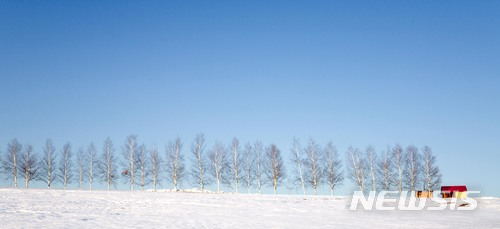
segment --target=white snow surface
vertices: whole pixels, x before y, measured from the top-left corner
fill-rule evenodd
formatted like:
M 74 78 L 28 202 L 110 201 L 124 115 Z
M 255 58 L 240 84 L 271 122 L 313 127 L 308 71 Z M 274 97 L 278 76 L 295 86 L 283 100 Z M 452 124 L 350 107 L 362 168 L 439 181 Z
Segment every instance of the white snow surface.
M 471 211 L 454 211 L 450 210 L 438 211 L 369 211 L 361 210 L 353 211 L 347 210 L 351 203 L 344 198 L 324 196 L 265 195 L 251 194 L 222 194 L 191 192 L 176 192 L 165 190 L 161 192 L 143 191 L 109 191 L 0 189 L 0 228 L 500 228 L 500 198 L 478 198 L 478 209 Z

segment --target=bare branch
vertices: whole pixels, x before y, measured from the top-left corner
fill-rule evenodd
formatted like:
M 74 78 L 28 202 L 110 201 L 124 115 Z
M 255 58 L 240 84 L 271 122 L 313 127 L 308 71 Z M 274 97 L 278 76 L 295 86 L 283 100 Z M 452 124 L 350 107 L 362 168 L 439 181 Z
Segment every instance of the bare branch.
M 38 156 L 37 154 L 33 152 L 33 147 L 30 145 L 25 145 L 24 150 L 21 154 L 19 158 L 19 171 L 24 175 L 26 188 L 27 190 L 29 187 L 29 182 L 37 178 L 38 174 L 39 165 L 38 164 Z
M 228 154 L 226 149 L 222 144 L 218 143 L 216 143 L 213 149 L 208 152 L 208 156 L 211 164 L 212 165 L 210 170 L 214 179 L 216 180 L 217 186 L 217 190 L 220 194 L 221 190 L 221 184 L 228 184 L 229 182 L 228 175 L 230 167 L 228 162 L 228 158 L 229 154 Z
M 370 182 L 372 189 L 372 191 L 376 191 L 377 189 L 376 169 L 377 157 L 377 155 L 374 147 L 372 146 L 368 146 L 366 149 L 366 157 L 367 161 L 368 171 L 370 175 Z
M 431 148 L 427 146 L 425 146 L 422 151 L 423 151 L 424 167 L 425 172 L 424 175 L 424 184 L 425 182 L 424 190 L 431 191 L 437 188 L 441 185 L 441 182 L 442 176 L 438 167 L 436 164 L 436 157 L 432 152 Z
M 243 155 L 243 176 L 245 177 L 247 189 L 247 192 L 250 193 L 251 186 L 253 183 L 255 179 L 255 164 L 256 158 L 254 152 L 250 143 L 246 143 L 244 148 Z
M 233 138 L 232 142 L 231 143 L 231 148 L 233 159 L 231 166 L 232 168 L 232 174 L 234 181 L 234 189 L 237 194 L 238 192 L 239 182 L 241 178 L 241 160 L 239 152 L 240 150 L 239 141 L 237 138 Z
M 80 147 L 78 152 L 77 155 L 78 173 L 79 189 L 83 189 L 84 178 L 85 179 L 86 179 L 87 173 L 87 162 L 84 150 Z
M 264 165 L 264 159 L 265 161 L 263 146 L 261 142 L 260 141 L 256 141 L 253 148 L 256 160 L 256 176 L 258 188 L 258 193 L 261 194 L 261 190 L 262 186 L 265 182 L 262 178 L 265 170 Z
M 4 161 L 2 163 L 2 168 L 5 174 L 9 174 L 12 175 L 12 181 L 14 185 L 14 187 L 18 187 L 17 177 L 19 158 L 18 158 L 22 151 L 22 145 L 16 140 L 18 139 L 13 139 L 8 143 L 6 157 Z
M 148 152 L 146 149 L 146 145 L 142 144 L 139 150 L 138 160 L 139 178 L 140 178 L 139 182 L 139 186 L 140 186 L 143 191 L 145 187 L 149 182 L 150 170 L 148 169 L 149 165 L 149 159 Z
M 403 172 L 404 160 L 403 150 L 401 146 L 402 145 L 396 144 L 394 148 L 392 150 L 392 163 L 395 167 L 395 174 L 393 174 L 392 179 L 398 191 L 401 193 L 403 189 L 403 182 L 404 176 Z
M 303 191 L 303 194 L 306 195 L 305 183 L 303 171 L 303 159 L 304 157 L 303 152 L 304 152 L 301 148 L 300 144 L 299 139 L 298 139 L 294 137 L 293 140 L 291 151 L 291 157 L 292 163 L 296 164 L 295 175 L 293 179 L 292 177 L 292 182 L 295 183 L 299 183 Z
M 185 170 L 184 157 L 181 153 L 182 148 L 183 144 L 180 138 L 176 138 L 175 142 L 169 142 L 166 150 L 167 170 L 167 178 L 173 182 L 174 189 L 177 190 L 179 184 L 182 180 L 184 178 Z
M 191 174 L 194 179 L 194 184 L 199 186 L 200 190 L 204 190 L 206 185 L 210 184 L 210 180 L 206 173 L 209 167 L 209 162 L 206 153 L 205 149 L 206 145 L 205 142 L 205 138 L 203 134 L 197 134 L 191 146 L 192 160 L 191 159 L 192 165 Z
M 391 155 L 391 151 L 390 147 L 387 147 L 387 150 L 384 151 L 380 160 L 378 161 L 377 166 L 377 176 L 380 177 L 379 181 L 380 185 L 384 191 L 388 191 L 391 190 L 391 186 L 393 185 L 393 181 L 392 179 L 394 175 L 394 169 L 392 160 Z
M 94 179 L 94 169 L 98 166 L 97 153 L 95 146 L 93 143 L 90 143 L 90 144 L 87 149 L 87 163 L 88 168 L 87 172 L 88 172 L 89 185 L 89 189 L 92 190 L 93 183 Z
M 138 154 L 138 149 L 137 136 L 135 135 L 132 135 L 128 136 L 122 148 L 122 155 L 125 160 L 123 165 L 124 169 L 121 174 L 124 178 L 125 183 L 129 183 L 131 191 L 134 191 L 135 185 L 135 180 L 137 168 Z
M 412 145 L 411 145 L 406 148 L 406 154 L 405 158 L 404 171 L 403 173 L 405 178 L 406 184 L 406 188 L 407 188 L 412 191 L 415 191 L 417 186 L 421 183 L 421 179 L 422 171 L 423 170 L 421 156 L 416 147 Z
M 317 194 L 317 190 L 319 185 L 323 182 L 322 171 L 320 162 L 320 158 L 322 158 L 322 152 L 319 146 L 315 141 L 315 140 L 311 138 L 308 143 L 307 147 L 303 149 L 308 159 L 304 161 L 304 175 L 305 183 L 312 187 L 314 191 L 314 194 Z
M 105 141 L 103 147 L 103 154 L 101 155 L 100 162 L 98 168 L 98 172 L 100 175 L 101 180 L 107 184 L 107 189 L 110 190 L 112 184 L 116 186 L 116 182 L 118 178 L 118 172 L 116 162 L 117 164 L 117 159 L 115 155 L 115 149 L 112 140 L 108 137 Z
M 365 191 L 365 185 L 366 167 L 366 163 L 364 159 L 362 157 L 361 152 L 358 148 L 349 147 L 346 154 L 347 154 L 347 163 L 348 178 L 357 184 L 357 185 L 360 190 L 361 191 Z
M 336 187 L 342 183 L 344 179 L 344 176 L 341 169 L 342 169 L 342 162 L 335 147 L 332 142 L 330 142 L 326 145 L 325 149 L 324 160 L 323 160 L 326 165 L 324 165 L 326 178 L 326 182 L 328 183 L 330 187 L 331 194 L 333 197 L 335 187 Z
M 71 145 L 68 141 L 63 147 L 63 149 L 61 153 L 61 158 L 59 168 L 59 175 L 58 173 L 61 182 L 62 182 L 64 189 L 67 189 L 67 185 L 71 183 L 73 180 L 73 164 L 71 158 L 72 160 L 73 154 Z
M 150 152 L 150 161 L 151 175 L 153 186 L 155 192 L 157 190 L 157 186 L 161 180 L 161 176 L 160 176 L 162 169 L 162 165 L 163 161 L 156 146 L 154 145 L 153 145 Z
M 268 179 L 271 183 L 273 187 L 274 194 L 277 194 L 277 189 L 278 187 L 282 182 L 286 175 L 285 172 L 285 168 L 281 154 L 281 152 L 277 147 L 276 145 L 272 144 L 266 148 L 266 157 L 265 166 L 266 170 L 265 174 L 266 174 Z
M 37 179 L 42 181 L 47 184 L 47 188 L 50 189 L 51 185 L 55 181 L 57 177 L 56 172 L 56 151 L 55 147 L 50 139 L 49 138 L 46 142 L 44 149 L 44 154 L 42 160 L 41 159 L 40 172 L 45 175 L 38 176 L 39 179 Z

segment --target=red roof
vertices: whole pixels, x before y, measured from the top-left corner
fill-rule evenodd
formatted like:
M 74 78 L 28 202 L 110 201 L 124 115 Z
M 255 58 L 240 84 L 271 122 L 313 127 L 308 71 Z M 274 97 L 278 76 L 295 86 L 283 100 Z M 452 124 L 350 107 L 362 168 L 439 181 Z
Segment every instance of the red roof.
M 467 190 L 466 186 L 464 185 L 460 186 L 442 186 L 441 188 L 441 192 L 466 192 Z

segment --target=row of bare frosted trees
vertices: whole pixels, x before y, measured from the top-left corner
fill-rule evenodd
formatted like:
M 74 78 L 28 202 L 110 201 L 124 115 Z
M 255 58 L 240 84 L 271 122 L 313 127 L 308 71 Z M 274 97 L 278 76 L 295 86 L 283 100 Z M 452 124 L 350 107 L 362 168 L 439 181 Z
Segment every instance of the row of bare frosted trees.
M 386 149 L 378 154 L 373 146 L 368 146 L 363 152 L 357 148 L 349 147 L 346 153 L 347 167 L 347 177 L 355 183 L 360 191 L 396 190 L 400 192 L 404 190 L 410 191 L 423 190 L 431 191 L 439 187 L 442 176 L 436 161 L 436 157 L 429 146 L 424 146 L 420 151 L 415 145 L 410 145 L 405 148 L 398 144 L 394 146 Z
M 325 184 L 329 187 L 331 194 L 333 195 L 335 188 L 342 183 L 345 177 L 352 181 L 361 191 L 376 191 L 383 190 L 388 191 L 392 190 L 400 192 L 404 190 L 412 191 L 419 190 L 425 190 L 430 191 L 437 188 L 440 184 L 442 175 L 436 162 L 436 157 L 432 152 L 431 147 L 425 146 L 420 150 L 411 144 L 405 148 L 398 144 L 383 151 L 378 154 L 373 146 L 368 146 L 364 152 L 355 147 L 349 147 L 346 153 L 345 166 L 345 176 L 342 167 L 342 162 L 335 146 L 330 142 L 323 147 L 319 146 L 314 139 L 309 139 L 305 147 L 301 147 L 299 140 L 294 138 L 291 150 L 291 158 L 295 168 L 293 182 L 301 187 L 304 194 L 306 194 L 306 187 L 313 189 L 316 195 L 319 186 Z
M 319 146 L 314 139 L 310 139 L 305 147 L 302 148 L 299 140 L 294 137 L 291 150 L 291 159 L 295 169 L 292 181 L 295 185 L 300 185 L 304 195 L 306 194 L 306 186 L 313 189 L 315 195 L 316 194 L 319 186 L 326 183 L 329 187 L 331 195 L 333 195 L 335 188 L 342 183 L 344 179 L 344 175 L 342 171 L 342 162 L 335 147 L 331 141 L 323 148 Z
M 47 184 L 47 188 L 51 188 L 54 183 L 61 183 L 65 190 L 72 183 L 77 183 L 79 188 L 83 189 L 84 183 L 88 183 L 89 190 L 97 182 L 105 183 L 108 190 L 120 180 L 130 185 L 132 191 L 137 185 L 142 189 L 151 184 L 155 191 L 165 178 L 177 190 L 185 178 L 190 178 L 191 184 L 204 191 L 208 185 L 217 185 L 217 191 L 221 192 L 221 185 L 232 186 L 237 193 L 239 187 L 246 187 L 248 191 L 256 184 L 259 194 L 264 184 L 270 185 L 276 193 L 278 187 L 283 181 L 285 177 L 285 169 L 280 150 L 273 144 L 265 147 L 258 141 L 241 146 L 238 139 L 234 138 L 229 146 L 218 142 L 211 148 L 207 149 L 204 134 L 197 134 L 191 145 L 191 162 L 188 169 L 183 152 L 183 142 L 178 138 L 167 144 L 163 155 L 155 145 L 148 148 L 143 144 L 139 144 L 136 135 L 129 135 L 121 148 L 121 158 L 115 155 L 116 150 L 113 143 L 109 138 L 105 140 L 100 153 L 92 142 L 87 148 L 79 148 L 75 153 L 70 143 L 66 143 L 60 152 L 56 152 L 56 148 L 51 140 L 47 140 L 42 153 L 36 153 L 31 145 L 23 145 L 15 139 L 9 142 L 5 156 L 1 158 L 1 173 L 7 180 L 11 180 L 14 186 L 18 188 L 18 178 L 23 178 L 27 189 L 33 180 L 41 181 Z
M 60 183 L 65 190 L 69 184 L 76 183 L 81 190 L 86 182 L 90 190 L 95 182 L 106 184 L 108 190 L 120 180 L 129 185 L 132 191 L 137 186 L 144 190 L 146 186 L 152 186 L 154 190 L 166 182 L 177 190 L 180 184 L 186 181 L 201 190 L 205 190 L 210 184 L 217 188 L 217 192 L 221 192 L 223 186 L 230 187 L 238 194 L 240 188 L 245 188 L 249 194 L 252 188 L 261 193 L 263 186 L 272 187 L 274 192 L 288 178 L 288 185 L 301 188 L 304 194 L 310 187 L 316 194 L 319 187 L 326 184 L 333 196 L 335 188 L 343 183 L 344 177 L 342 162 L 335 146 L 330 142 L 322 147 L 311 138 L 303 148 L 299 140 L 294 137 L 290 151 L 290 164 L 293 171 L 292 175 L 287 177 L 285 165 L 280 149 L 274 144 L 265 147 L 260 141 L 242 145 L 236 137 L 228 145 L 217 142 L 209 149 L 203 134 L 197 134 L 190 146 L 189 162 L 186 162 L 182 140 L 178 138 L 167 143 L 163 154 L 155 145 L 148 147 L 138 142 L 136 135 L 129 135 L 121 147 L 121 157 L 116 157 L 114 143 L 107 137 L 99 151 L 92 142 L 88 147 L 74 151 L 70 143 L 66 143 L 59 152 L 49 138 L 46 143 L 41 154 L 35 152 L 31 145 L 22 145 L 15 139 L 8 143 L 5 156 L 0 158 L 2 174 L 7 180 L 11 180 L 14 186 L 18 188 L 18 176 L 24 180 L 27 189 L 31 181 L 36 180 L 44 182 L 49 190 L 54 183 Z M 425 147 L 419 152 L 415 146 L 408 146 L 405 150 L 397 144 L 378 155 L 372 146 L 362 152 L 358 149 L 351 147 L 347 150 L 345 162 L 347 177 L 362 190 L 402 190 L 406 188 L 413 190 L 421 185 L 430 190 L 440 184 L 441 176 L 430 147 Z

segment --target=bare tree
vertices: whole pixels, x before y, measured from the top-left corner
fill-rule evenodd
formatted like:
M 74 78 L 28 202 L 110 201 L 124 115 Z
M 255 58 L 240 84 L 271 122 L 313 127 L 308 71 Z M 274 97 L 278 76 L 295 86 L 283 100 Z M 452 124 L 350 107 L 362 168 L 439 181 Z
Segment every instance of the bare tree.
M 73 156 L 72 148 L 70 143 L 68 142 L 63 146 L 63 150 L 61 154 L 61 158 L 60 162 L 59 171 L 60 181 L 62 182 L 64 189 L 67 189 L 67 185 L 72 182 L 73 176 L 73 165 L 71 160 Z
M 177 191 L 179 183 L 184 179 L 185 169 L 184 158 L 181 152 L 183 144 L 180 138 L 176 138 L 175 142 L 169 142 L 166 152 L 167 166 L 166 171 L 167 169 L 168 179 L 173 182 L 174 188 Z
M 209 164 L 207 156 L 205 152 L 205 148 L 206 146 L 205 142 L 205 138 L 203 134 L 197 134 L 191 146 L 191 152 L 193 156 L 191 174 L 195 180 L 194 182 L 199 186 L 200 190 L 204 190 L 206 185 L 210 182 L 205 173 L 209 167 L 208 168 Z
M 231 165 L 232 169 L 232 173 L 234 180 L 235 192 L 238 193 L 239 182 L 241 178 L 241 158 L 239 154 L 240 147 L 239 145 L 239 141 L 237 138 L 233 138 L 232 142 L 231 143 L 231 149 L 233 157 L 233 160 Z
M 149 157 L 150 155 L 150 169 L 151 177 L 153 185 L 155 192 L 157 189 L 157 185 L 161 180 L 161 175 L 160 177 L 161 171 L 161 166 L 163 162 L 158 150 L 156 146 L 154 145 L 153 145 L 150 152 Z
M 264 167 L 264 159 L 265 161 L 263 146 L 261 142 L 260 141 L 256 141 L 253 148 L 255 156 L 256 163 L 256 176 L 258 189 L 258 193 L 261 194 L 261 188 L 264 182 L 264 180 L 262 178 L 265 170 Z
M 18 187 L 17 177 L 18 167 L 19 160 L 18 157 L 22 150 L 22 145 L 16 140 L 18 139 L 12 139 L 8 144 L 6 157 L 2 164 L 3 171 L 7 174 L 11 174 L 12 176 L 12 182 L 14 183 L 14 187 Z
M 348 178 L 354 182 L 355 182 L 358 187 L 359 187 L 360 191 L 365 191 L 365 185 L 366 167 L 366 163 L 364 159 L 363 160 L 361 152 L 359 149 L 351 147 L 348 148 L 347 153 L 347 159 L 348 165 L 347 169 L 348 173 Z
M 148 168 L 149 158 L 148 153 L 144 144 L 142 144 L 139 150 L 138 165 L 140 182 L 139 185 L 140 185 L 142 190 L 144 190 L 144 188 L 149 182 L 149 178 L 150 172 Z
M 55 167 L 56 159 L 56 151 L 55 147 L 50 139 L 49 138 L 46 142 L 44 149 L 44 153 L 43 157 L 41 161 L 40 172 L 45 175 L 40 175 L 39 180 L 40 180 L 47 184 L 47 188 L 50 189 L 51 185 L 55 181 L 57 177 L 56 172 L 56 165 Z
M 213 149 L 208 152 L 208 154 L 209 160 L 211 164 L 210 171 L 211 172 L 213 177 L 217 184 L 217 192 L 221 193 L 221 184 L 229 183 L 228 182 L 228 180 L 227 175 L 229 171 L 228 170 L 230 167 L 228 160 L 228 156 L 229 156 L 226 149 L 222 144 L 218 143 L 216 143 Z
M 304 195 L 306 195 L 305 183 L 302 165 L 303 165 L 303 152 L 301 148 L 300 143 L 298 139 L 294 137 L 292 145 L 291 152 L 292 163 L 296 164 L 296 171 L 295 176 L 293 180 L 294 183 L 300 183 Z
M 94 179 L 94 168 L 98 167 L 97 153 L 96 149 L 93 143 L 90 143 L 87 150 L 87 163 L 88 168 L 87 172 L 88 172 L 89 185 L 89 189 L 92 190 L 92 187 Z
M 423 151 L 424 167 L 425 174 L 424 175 L 425 185 L 424 189 L 430 192 L 431 191 L 440 186 L 442 176 L 437 165 L 436 164 L 436 157 L 432 152 L 431 148 L 427 146 L 425 146 L 422 151 Z
M 281 152 L 277 147 L 276 145 L 272 144 L 266 148 L 266 158 L 265 162 L 266 164 L 265 168 L 266 168 L 265 173 L 267 176 L 268 180 L 272 183 L 273 187 L 274 194 L 277 194 L 277 189 L 278 187 L 282 182 L 286 175 L 285 172 L 285 168 L 281 154 Z
M 122 149 L 122 154 L 124 159 L 125 159 L 123 168 L 124 166 L 125 170 L 121 173 L 124 177 L 126 182 L 130 183 L 131 192 L 132 191 L 134 191 L 136 173 L 137 169 L 138 154 L 137 137 L 136 135 L 131 135 L 129 136 L 128 136 Z
M 77 154 L 77 158 L 78 174 L 79 190 L 83 189 L 83 185 L 84 179 L 86 179 L 87 166 L 86 165 L 87 163 L 84 150 L 80 147 Z
M 376 171 L 377 155 L 374 147 L 372 146 L 368 146 L 366 149 L 366 154 L 367 164 L 370 175 L 370 183 L 372 187 L 372 191 L 377 191 L 377 186 Z
M 304 179 L 306 184 L 310 185 L 313 189 L 315 194 L 317 194 L 317 189 L 319 185 L 323 182 L 322 171 L 320 162 L 320 158 L 322 158 L 321 151 L 317 143 L 311 138 L 309 141 L 307 146 L 304 150 L 307 157 L 307 160 L 304 161 Z
M 21 154 L 19 158 L 19 168 L 20 172 L 24 175 L 26 188 L 27 190 L 29 187 L 29 182 L 37 178 L 39 165 L 38 164 L 38 156 L 37 154 L 33 152 L 33 147 L 30 145 L 25 145 L 24 150 Z
M 114 153 L 115 153 L 115 149 L 112 140 L 108 137 L 105 141 L 103 147 L 103 153 L 100 159 L 101 160 L 98 164 L 98 172 L 100 175 L 101 180 L 104 181 L 107 185 L 107 190 L 110 190 L 111 186 L 112 185 L 116 185 L 116 180 L 118 179 L 117 170 L 117 160 Z
M 324 166 L 325 170 L 326 180 L 330 187 L 331 194 L 333 197 L 335 187 L 336 187 L 342 183 L 344 179 L 343 173 L 341 171 L 342 163 L 341 159 L 340 159 L 336 148 L 331 141 L 325 146 L 324 160 L 323 160 L 326 165 Z
M 246 181 L 246 184 L 248 193 L 250 193 L 250 189 L 255 179 L 255 175 L 254 177 L 255 171 L 255 157 L 254 152 L 250 143 L 247 143 L 244 148 L 243 155 L 242 160 L 243 158 L 243 175 Z
M 377 175 L 380 179 L 379 178 L 379 182 L 383 190 L 387 191 L 391 190 L 391 186 L 393 182 L 392 179 L 394 170 L 393 165 L 391 158 L 391 151 L 390 147 L 387 147 L 387 150 L 383 151 L 381 159 L 377 162 Z
M 392 163 L 394 166 L 396 171 L 395 172 L 392 179 L 399 193 L 400 192 L 401 193 L 403 189 L 403 178 L 404 180 L 403 172 L 404 160 L 403 149 L 400 144 L 396 144 L 392 150 Z
M 422 173 L 423 168 L 422 165 L 422 159 L 416 147 L 412 145 L 411 145 L 407 147 L 406 152 L 404 171 L 404 176 L 406 181 L 406 185 L 409 190 L 414 191 L 415 191 L 417 186 L 420 184 L 421 180 L 420 180 Z

